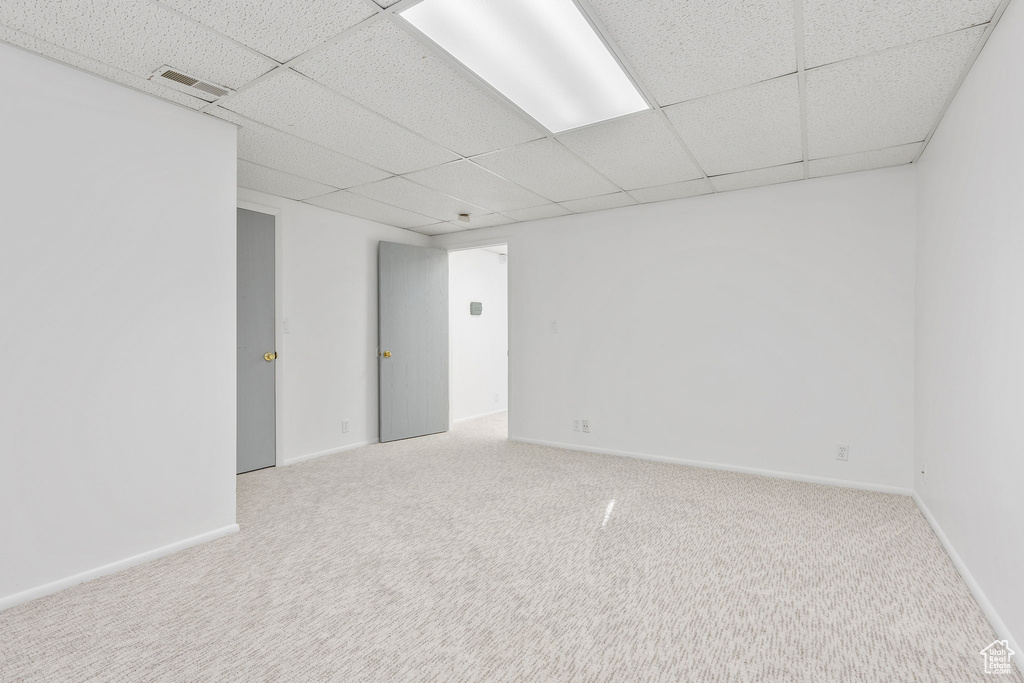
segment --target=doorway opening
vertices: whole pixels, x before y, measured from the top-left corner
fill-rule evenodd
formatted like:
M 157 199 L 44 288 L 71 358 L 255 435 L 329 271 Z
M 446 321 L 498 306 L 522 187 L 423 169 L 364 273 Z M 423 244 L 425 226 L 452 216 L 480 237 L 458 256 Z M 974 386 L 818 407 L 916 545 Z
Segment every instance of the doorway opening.
M 449 252 L 449 322 L 450 414 L 453 427 L 461 423 L 472 423 L 489 431 L 500 432 L 503 439 L 508 437 L 509 373 L 508 277 L 507 272 L 508 248 L 505 244 Z

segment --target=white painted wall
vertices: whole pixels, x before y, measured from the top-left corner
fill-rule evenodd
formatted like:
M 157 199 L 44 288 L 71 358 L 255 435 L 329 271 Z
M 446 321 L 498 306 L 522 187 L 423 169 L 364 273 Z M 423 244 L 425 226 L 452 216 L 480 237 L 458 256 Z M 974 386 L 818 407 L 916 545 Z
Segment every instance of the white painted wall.
M 235 132 L 233 127 L 5 45 L 0 45 L 0 238 L 0 512 L 0 608 L 136 560 L 235 529 Z
M 908 490 L 912 483 L 914 436 L 914 170 L 905 167 L 560 218 L 435 238 L 435 244 L 450 246 L 500 240 L 509 242 L 510 370 L 510 434 L 512 438 L 704 463 L 722 467 L 764 470 Z M 593 426 L 590 435 L 572 431 L 572 417 L 588 418 Z M 835 460 L 836 443 L 849 443 L 853 449 L 849 463 Z
M 378 440 L 377 279 L 377 245 L 380 240 L 427 246 L 430 238 L 415 233 L 271 195 L 238 188 L 238 197 L 246 208 L 277 210 L 281 300 L 278 307 L 279 324 L 287 322 L 288 333 L 279 335 L 278 379 L 283 385 L 278 409 L 284 413 L 278 421 L 285 464 Z M 342 432 L 342 421 L 348 419 L 350 432 Z
M 456 421 L 507 410 L 508 384 L 507 263 L 502 263 L 497 253 L 483 248 L 449 252 L 450 344 L 451 383 L 450 387 L 451 419 Z M 482 315 L 470 316 L 470 304 L 473 300 L 483 303 Z
M 1024 4 L 1012 1 L 935 134 L 919 165 L 918 203 L 917 366 L 917 472 L 916 490 L 968 576 L 979 599 L 1000 635 L 1017 641 L 1010 646 L 1021 656 L 1024 634 L 1024 587 L 1020 581 L 1024 555 L 1024 462 L 1021 434 L 1024 417 L 1024 126 Z

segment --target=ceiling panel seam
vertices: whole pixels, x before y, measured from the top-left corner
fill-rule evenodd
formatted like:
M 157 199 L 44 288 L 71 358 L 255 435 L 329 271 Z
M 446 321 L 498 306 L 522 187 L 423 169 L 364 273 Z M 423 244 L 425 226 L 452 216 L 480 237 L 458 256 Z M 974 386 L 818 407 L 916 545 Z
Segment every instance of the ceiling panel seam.
M 274 66 L 280 65 L 280 62 L 229 36 L 163 3 L 158 0 L 145 0 L 151 4 L 176 15 L 188 22 L 199 27 L 205 31 L 218 37 L 260 57 Z
M 494 209 L 476 203 L 475 201 L 463 198 L 437 189 L 424 184 L 413 179 L 409 178 L 407 174 L 400 177 L 416 185 L 454 200 L 463 203 L 483 209 L 490 214 L 496 214 L 501 212 Z M 416 173 L 434 168 L 438 168 L 447 164 L 431 167 L 428 169 L 422 169 L 410 173 Z M 502 179 L 511 184 L 516 184 L 495 173 L 493 175 Z M 463 159 L 460 161 L 468 161 L 472 163 L 471 159 Z M 520 188 L 526 191 L 530 191 L 526 188 Z M 536 206 L 542 206 L 545 204 L 540 204 Z M 457 162 L 447 162 L 449 163 L 458 163 Z M 525 208 L 534 208 L 532 207 L 522 207 Z M 515 187 L 522 187 L 517 185 Z
M 381 13 L 377 13 L 362 20 L 334 36 L 314 46 L 290 59 L 286 62 L 284 62 L 284 66 L 291 67 L 335 45 L 370 24 L 379 19 Z M 372 0 L 369 0 L 373 5 Z
M 806 179 L 810 178 L 809 139 L 807 119 L 807 95 L 805 65 L 804 32 L 803 0 L 793 0 L 794 12 L 794 33 L 796 49 L 796 59 L 798 83 L 802 150 L 804 177 Z
M 267 128 L 276 132 L 296 139 L 342 157 L 351 162 L 363 165 L 385 174 L 389 177 L 396 177 L 396 175 L 386 170 L 369 163 L 361 161 L 344 153 L 325 146 L 321 144 L 290 132 L 265 123 L 260 122 L 233 111 L 233 110 L 224 109 L 233 115 L 246 121 Z M 214 118 L 230 123 L 234 123 L 233 122 L 222 119 L 204 108 L 203 112 Z M 338 189 L 348 189 L 346 187 Z M 388 179 L 383 177 L 381 180 Z M 357 185 L 347 187 L 356 187 Z
M 992 28 L 996 19 L 986 22 L 982 22 L 950 31 L 938 34 L 925 38 L 904 43 L 887 48 L 847 58 L 825 63 L 807 68 L 807 71 L 812 71 L 833 65 L 869 59 L 886 54 L 903 50 L 910 47 L 930 42 L 936 39 L 957 34 L 958 33 L 965 32 L 982 27 L 986 27 L 986 31 Z M 1003 9 L 1010 0 L 1003 0 Z
M 588 0 L 574 0 L 608 47 L 615 55 L 618 61 L 636 86 L 655 112 L 660 116 L 673 136 L 681 146 L 689 160 L 702 175 L 702 179 L 707 179 L 708 175 L 688 145 L 665 114 L 663 108 L 632 66 L 607 29 L 598 18 L 596 13 L 590 5 Z
M 339 189 L 338 192 L 348 192 L 352 195 L 373 202 L 409 213 L 419 216 L 427 220 L 441 223 L 448 222 L 443 219 L 438 219 L 432 216 L 424 214 L 419 211 L 415 211 L 405 207 L 399 206 L 383 200 L 353 192 L 349 189 Z M 312 200 L 328 196 L 337 193 L 335 192 L 331 192 L 304 199 L 306 200 L 297 200 L 308 203 Z M 491 215 L 498 212 L 493 212 L 483 215 Z M 350 214 L 344 214 L 344 212 L 337 211 L 338 213 L 342 213 L 345 215 L 352 215 Z M 368 183 L 364 185 L 374 184 L 372 183 Z M 421 226 L 425 228 L 429 226 Z M 327 208 L 325 207 L 317 207 L 320 208 Z M 410 228 L 402 228 L 405 229 L 412 229 Z
M 398 122 L 341 92 L 322 83 L 303 73 L 288 67 L 281 67 L 289 70 L 300 77 L 321 88 L 325 89 L 361 109 L 395 126 L 424 141 L 438 146 L 458 158 L 451 161 L 466 158 L 461 154 L 441 143 L 429 138 L 425 135 L 414 130 L 405 125 Z M 423 169 L 414 169 L 409 172 Z
M 298 175 L 284 170 L 240 157 L 238 158 L 248 164 L 266 169 L 285 175 L 319 185 L 333 188 L 332 192 L 324 193 L 325 194 L 331 194 L 335 191 L 344 189 L 331 184 L 303 176 Z M 324 195 L 315 195 L 319 197 Z
M 223 106 L 224 102 L 229 102 L 240 93 L 245 91 L 277 75 L 285 72 L 288 68 L 282 65 L 278 65 L 260 76 L 247 82 L 231 92 L 206 105 L 200 110 L 206 113 L 218 106 Z M 227 106 L 222 108 L 228 109 Z
M 898 143 L 891 145 L 887 145 L 883 147 L 857 152 L 812 158 L 811 161 L 825 161 L 833 159 L 841 159 L 846 157 L 885 151 L 899 148 L 911 145 L 923 144 L 923 139 L 904 143 Z M 838 175 L 860 172 L 866 169 L 858 169 L 853 171 L 847 171 L 841 174 L 835 174 Z
M 478 215 L 489 215 L 499 213 L 491 209 L 479 205 L 472 202 L 440 191 L 412 180 L 404 176 L 396 176 L 425 189 L 461 203 L 480 209 L 486 212 Z M 367 198 L 399 208 L 415 213 L 420 213 L 409 208 L 391 204 L 375 197 L 358 193 L 353 193 Z M 392 177 L 355 186 L 352 188 L 365 187 L 381 183 L 392 179 Z M 425 214 L 420 214 L 435 220 L 445 222 L 458 219 L 458 214 L 453 218 L 440 218 Z
M 1003 0 L 997 8 L 992 18 L 988 23 L 984 32 L 978 41 L 973 54 L 967 61 L 956 83 L 948 95 L 934 123 L 924 141 L 921 149 L 912 163 L 917 163 L 927 148 L 950 106 L 973 67 L 980 54 L 1011 0 Z M 968 30 L 984 24 L 977 24 L 964 30 Z

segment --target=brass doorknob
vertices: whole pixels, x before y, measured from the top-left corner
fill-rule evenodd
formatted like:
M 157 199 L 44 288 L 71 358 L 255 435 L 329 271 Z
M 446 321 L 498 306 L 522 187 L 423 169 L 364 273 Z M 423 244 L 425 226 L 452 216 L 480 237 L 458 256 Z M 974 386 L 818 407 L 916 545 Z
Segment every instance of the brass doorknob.
M 270 362 L 276 359 L 277 357 L 277 353 L 275 352 L 268 352 L 263 355 L 265 356 L 264 357 L 265 361 Z
M 384 350 L 383 355 L 385 358 L 390 358 L 392 355 L 390 351 L 385 351 Z

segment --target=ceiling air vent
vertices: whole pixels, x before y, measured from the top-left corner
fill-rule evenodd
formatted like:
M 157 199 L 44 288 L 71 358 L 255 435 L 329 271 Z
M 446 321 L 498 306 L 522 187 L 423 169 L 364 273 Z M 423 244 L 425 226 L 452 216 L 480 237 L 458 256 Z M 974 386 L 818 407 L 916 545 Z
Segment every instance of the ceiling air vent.
M 231 92 L 231 89 L 197 79 L 173 69 L 165 65 L 153 73 L 149 80 L 162 79 L 158 81 L 176 90 L 211 103 L 221 97 Z

